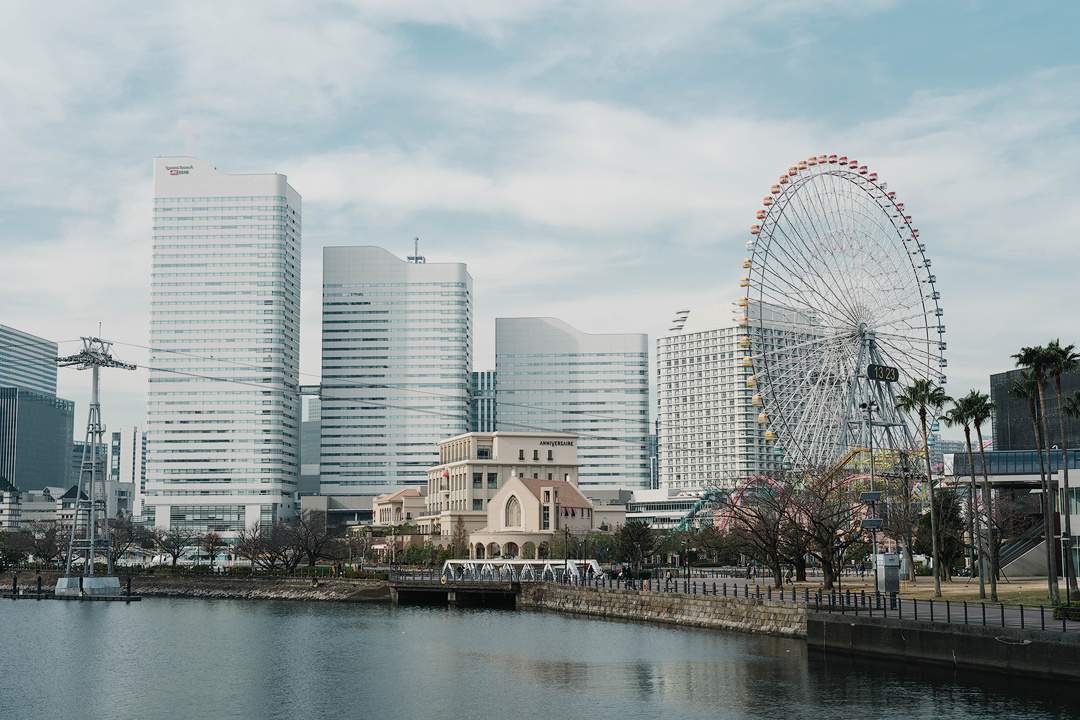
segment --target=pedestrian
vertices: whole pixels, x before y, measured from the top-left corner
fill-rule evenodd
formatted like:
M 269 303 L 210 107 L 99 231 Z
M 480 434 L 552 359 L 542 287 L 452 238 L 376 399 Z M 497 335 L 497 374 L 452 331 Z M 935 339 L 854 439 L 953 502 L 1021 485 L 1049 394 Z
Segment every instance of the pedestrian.
M 670 585 L 673 581 L 673 572 L 669 569 L 666 574 L 665 587 L 665 591 L 668 591 L 670 589 Z

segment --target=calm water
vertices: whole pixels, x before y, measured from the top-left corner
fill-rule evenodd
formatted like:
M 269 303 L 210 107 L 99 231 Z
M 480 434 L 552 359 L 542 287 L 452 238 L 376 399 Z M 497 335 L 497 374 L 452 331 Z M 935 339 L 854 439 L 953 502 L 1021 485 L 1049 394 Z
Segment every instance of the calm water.
M 172 599 L 149 599 L 132 604 L 25 601 L 0 601 L 0 642 L 5 671 L 0 672 L 0 720 L 100 719 L 439 718 L 496 720 L 519 718 L 572 718 L 636 720 L 651 718 L 830 718 L 1080 718 L 1080 686 L 1063 687 L 935 669 L 923 670 L 810 655 L 800 641 L 573 618 L 554 614 L 490 610 Z

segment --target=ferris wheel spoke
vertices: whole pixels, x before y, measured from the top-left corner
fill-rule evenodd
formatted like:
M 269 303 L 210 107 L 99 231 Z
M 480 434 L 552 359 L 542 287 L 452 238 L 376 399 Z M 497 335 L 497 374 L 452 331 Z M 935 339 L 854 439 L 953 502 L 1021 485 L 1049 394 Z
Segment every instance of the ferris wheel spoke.
M 874 358 L 893 364 L 907 377 L 934 377 L 942 365 L 941 344 L 933 334 L 939 311 L 928 259 L 900 205 L 863 170 L 834 163 L 817 163 L 812 160 L 789 173 L 772 203 L 767 203 L 751 259 L 752 302 L 747 305 L 749 349 L 764 421 L 770 422 L 789 457 L 818 465 L 836 460 L 850 442 L 865 441 L 865 433 L 847 425 L 860 414 L 853 408 L 859 397 L 871 391 L 860 365 Z M 890 436 L 911 436 L 906 429 Z M 875 436 L 885 437 L 884 431 L 872 429 Z M 867 351 L 876 346 L 876 356 Z

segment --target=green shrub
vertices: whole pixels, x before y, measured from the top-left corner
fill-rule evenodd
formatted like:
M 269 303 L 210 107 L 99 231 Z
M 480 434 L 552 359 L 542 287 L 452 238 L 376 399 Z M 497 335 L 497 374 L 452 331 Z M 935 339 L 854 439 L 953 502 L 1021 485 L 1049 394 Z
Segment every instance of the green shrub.
M 1080 601 L 1065 602 L 1058 606 L 1055 606 L 1053 610 L 1053 618 L 1056 620 L 1061 620 L 1064 613 L 1065 619 L 1072 620 L 1080 620 Z

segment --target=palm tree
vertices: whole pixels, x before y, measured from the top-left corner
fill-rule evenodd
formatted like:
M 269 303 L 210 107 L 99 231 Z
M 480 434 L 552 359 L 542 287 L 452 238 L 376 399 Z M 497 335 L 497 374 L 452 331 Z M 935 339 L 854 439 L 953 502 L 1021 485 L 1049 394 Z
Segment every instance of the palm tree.
M 1039 458 L 1042 508 L 1045 531 L 1048 580 L 1048 596 L 1052 604 L 1057 605 L 1060 601 L 1053 547 L 1053 529 L 1048 478 L 1043 459 L 1043 448 L 1039 428 L 1037 398 L 1042 389 L 1042 378 L 1032 369 L 1021 371 L 1019 378 L 1011 380 L 1008 392 L 1010 397 L 1028 400 L 1035 436 L 1036 451 Z
M 1048 372 L 1054 376 L 1059 412 L 1059 424 L 1062 460 L 1062 481 L 1060 491 L 1062 511 L 1064 518 L 1064 536 L 1070 540 L 1065 550 L 1064 562 L 1067 580 L 1068 594 L 1070 598 L 1080 593 L 1077 582 L 1076 570 L 1072 562 L 1070 497 L 1067 448 L 1066 442 L 1063 399 L 1061 385 L 1061 375 L 1080 368 L 1080 355 L 1074 352 L 1074 345 L 1060 346 L 1059 340 L 1055 339 L 1049 343 L 1046 349 L 1048 357 Z
M 920 420 L 925 458 L 926 476 L 929 497 L 931 528 L 933 574 L 935 581 L 935 597 L 941 597 L 940 578 L 940 570 L 938 562 L 938 532 L 935 513 L 934 490 L 928 441 L 928 416 L 934 416 L 950 399 L 939 386 L 935 386 L 928 379 L 914 379 L 913 384 L 904 388 L 903 392 L 896 397 L 896 409 L 907 414 L 916 413 Z
M 969 492 L 968 505 L 969 526 L 968 531 L 972 541 L 970 548 L 970 563 L 973 573 L 975 569 L 974 548 L 979 544 L 978 540 L 982 529 L 978 528 L 975 520 L 976 514 L 975 504 L 976 488 L 976 481 L 971 440 L 971 411 L 972 395 L 978 392 L 973 389 L 970 394 L 955 401 L 953 408 L 944 415 L 943 419 L 948 426 L 962 426 L 964 431 L 968 459 L 971 476 L 971 484 Z M 986 570 L 984 553 L 980 550 L 979 590 L 981 598 L 985 598 L 985 578 Z
M 992 496 L 989 483 L 986 463 L 984 443 L 981 431 L 982 424 L 990 419 L 995 408 L 994 404 L 989 401 L 989 395 L 973 390 L 965 399 L 968 404 L 968 410 L 971 421 L 976 430 L 982 466 L 982 492 L 984 508 L 985 522 L 983 537 L 991 586 L 991 600 L 997 603 L 997 573 L 996 560 L 990 549 L 994 547 L 993 530 Z

